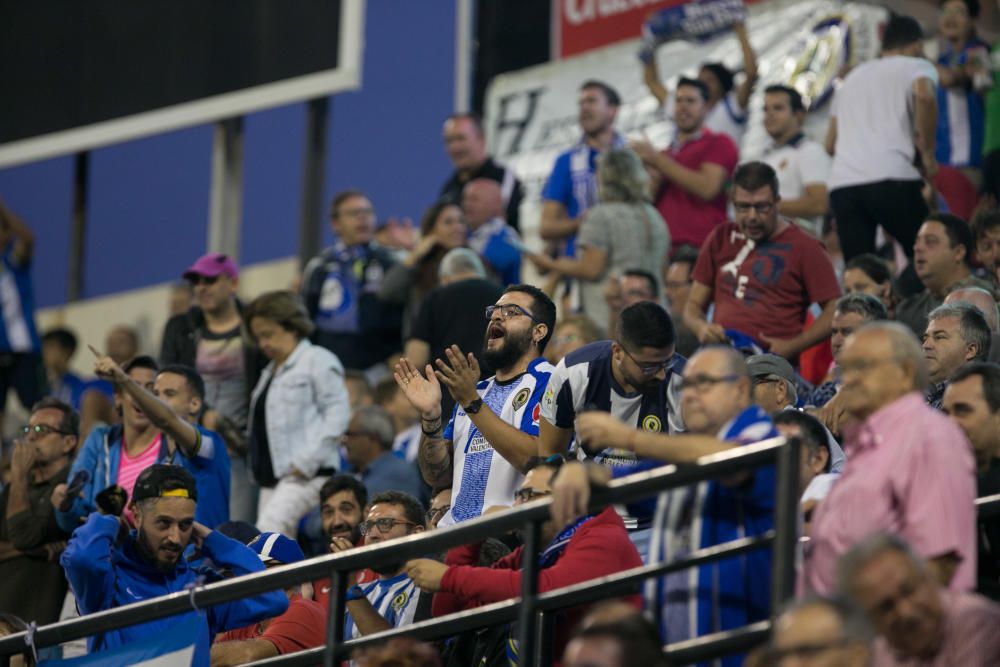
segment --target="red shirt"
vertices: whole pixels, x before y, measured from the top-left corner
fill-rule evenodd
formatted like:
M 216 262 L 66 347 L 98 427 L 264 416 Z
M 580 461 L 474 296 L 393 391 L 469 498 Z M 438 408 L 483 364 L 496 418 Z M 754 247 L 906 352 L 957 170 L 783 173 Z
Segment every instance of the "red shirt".
M 324 578 L 313 582 L 314 593 L 313 599 L 322 605 L 325 610 L 329 608 L 329 595 L 331 583 L 330 578 Z M 371 569 L 367 568 L 356 572 L 356 584 L 360 585 L 376 581 L 379 577 Z
M 713 320 L 727 329 L 734 329 L 761 342 L 761 334 L 784 339 L 791 338 L 801 333 L 809 306 L 813 303 L 823 304 L 841 294 L 833 265 L 821 243 L 791 223 L 761 244 L 753 244 L 740 230 L 737 224 L 728 222 L 713 229 L 700 252 L 691 279 L 711 287 L 715 307 Z
M 724 189 L 711 201 L 706 201 L 675 184 L 665 180 L 661 186 L 655 204 L 667 224 L 671 234 L 672 248 L 685 244 L 700 246 L 713 228 L 726 220 L 726 197 Z M 698 171 L 704 163 L 717 164 L 724 169 L 727 179 L 731 176 L 738 162 L 738 150 L 731 138 L 724 134 L 714 133 L 707 129 L 702 129 L 699 135 L 681 144 L 674 143 L 663 152 L 686 168 Z
M 279 617 L 242 628 L 228 631 L 219 635 L 215 641 L 220 642 L 259 639 L 264 639 L 272 643 L 281 655 L 326 645 L 326 612 L 323 606 L 312 600 L 307 600 L 299 596 L 294 596 L 290 599 L 288 610 Z

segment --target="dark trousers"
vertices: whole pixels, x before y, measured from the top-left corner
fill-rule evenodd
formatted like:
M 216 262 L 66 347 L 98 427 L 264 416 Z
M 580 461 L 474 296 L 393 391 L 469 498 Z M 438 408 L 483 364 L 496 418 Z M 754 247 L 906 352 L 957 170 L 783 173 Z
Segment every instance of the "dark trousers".
M 3 410 L 3 403 L 6 399 L 8 391 L 13 387 L 21 404 L 26 410 L 30 410 L 35 403 L 45 396 L 47 389 L 47 384 L 40 354 L 36 353 L 0 353 L 0 415 Z

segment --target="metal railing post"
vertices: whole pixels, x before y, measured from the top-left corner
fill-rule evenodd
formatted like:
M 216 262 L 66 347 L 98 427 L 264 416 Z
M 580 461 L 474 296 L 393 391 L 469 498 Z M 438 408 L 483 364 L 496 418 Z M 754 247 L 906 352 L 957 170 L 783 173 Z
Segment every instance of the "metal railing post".
M 538 636 L 537 665 L 544 666 L 554 664 L 554 658 L 553 654 L 555 629 L 555 613 L 540 611 L 538 614 Z
M 335 667 L 338 663 L 336 656 L 337 651 L 344 640 L 345 625 L 344 620 L 346 608 L 346 593 L 347 573 L 336 568 L 332 573 L 329 602 L 327 633 L 327 644 L 323 661 L 324 667 Z
M 539 569 L 538 561 L 541 521 L 531 520 L 525 525 L 525 541 L 522 553 L 521 590 L 521 603 L 518 621 L 518 655 L 520 659 L 520 664 L 529 667 L 534 664 L 535 656 L 535 644 L 537 640 L 537 618 L 536 609 L 538 586 L 537 578 Z
M 795 558 L 798 541 L 799 492 L 799 463 L 801 443 L 798 438 L 790 438 L 777 454 L 775 476 L 776 480 L 775 499 L 775 539 L 772 548 L 771 617 L 775 619 L 784 603 L 794 595 L 795 579 Z

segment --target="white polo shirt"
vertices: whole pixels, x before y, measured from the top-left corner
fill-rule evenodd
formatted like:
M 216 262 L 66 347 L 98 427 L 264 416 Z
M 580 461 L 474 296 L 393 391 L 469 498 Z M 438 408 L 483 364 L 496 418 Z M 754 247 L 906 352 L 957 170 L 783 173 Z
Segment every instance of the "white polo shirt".
M 805 195 L 805 186 L 819 184 L 826 185 L 830 172 L 831 158 L 819 143 L 800 133 L 789 141 L 779 146 L 771 142 L 765 150 L 762 160 L 774 169 L 778 177 L 780 196 L 786 200 L 797 199 Z M 817 234 L 820 230 L 822 223 L 821 217 L 816 216 L 808 218 L 802 218 Z

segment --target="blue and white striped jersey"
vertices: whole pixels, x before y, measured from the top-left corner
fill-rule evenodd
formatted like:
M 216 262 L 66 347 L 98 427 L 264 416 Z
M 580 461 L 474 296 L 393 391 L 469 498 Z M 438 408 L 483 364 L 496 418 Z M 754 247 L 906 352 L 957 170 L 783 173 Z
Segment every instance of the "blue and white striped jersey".
M 40 340 L 34 319 L 34 301 L 29 262 L 22 264 L 17 261 L 13 253 L 14 244 L 12 242 L 2 253 L 0 260 L 0 352 L 12 352 L 16 353 L 37 352 L 40 348 Z
M 415 622 L 415 616 L 421 591 L 417 588 L 412 580 L 404 572 L 389 579 L 380 579 L 360 586 L 365 595 L 377 612 L 395 628 L 408 626 Z M 345 615 L 345 639 L 353 639 L 361 636 L 349 611 Z
M 461 406 L 456 405 L 452 418 L 442 436 L 453 444 L 453 494 L 452 507 L 438 523 L 442 527 L 478 517 L 486 507 L 497 505 L 512 505 L 514 492 L 523 480 L 523 475 L 498 453 L 479 431 Z M 477 390 L 485 405 L 504 421 L 533 436 L 537 436 L 541 396 L 548 383 L 553 367 L 541 357 L 530 363 L 526 372 L 506 382 L 500 382 L 493 377 L 479 383 Z

